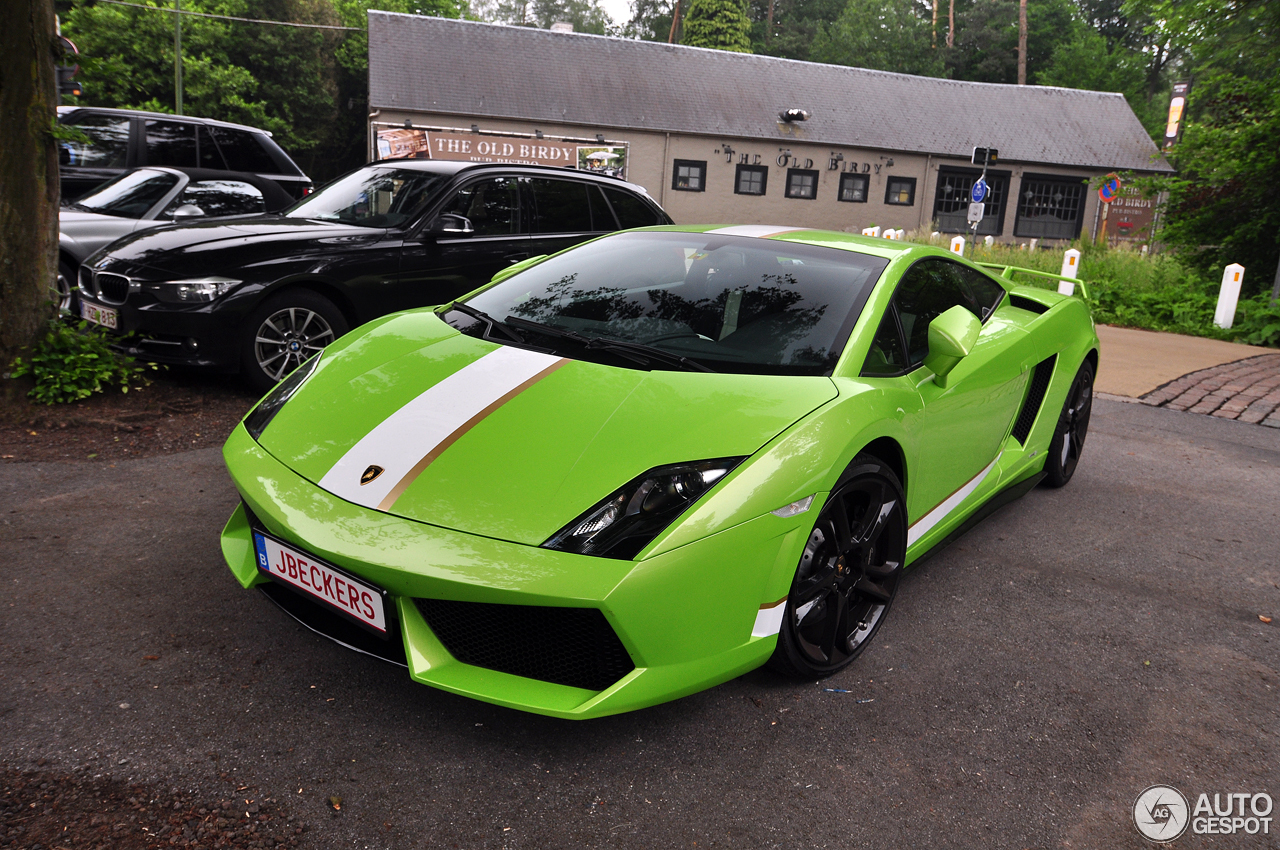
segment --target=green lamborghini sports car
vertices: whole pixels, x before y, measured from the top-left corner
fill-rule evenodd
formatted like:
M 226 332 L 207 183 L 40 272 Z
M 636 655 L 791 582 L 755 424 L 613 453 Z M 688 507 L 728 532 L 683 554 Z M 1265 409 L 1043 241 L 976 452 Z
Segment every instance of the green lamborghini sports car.
M 934 247 L 801 228 L 657 227 L 623 232 L 508 268 L 485 287 L 454 303 L 385 316 L 341 338 L 281 382 L 237 427 L 224 448 L 226 463 L 242 498 L 222 533 L 223 555 L 242 586 L 260 588 L 305 625 L 348 646 L 405 666 L 414 680 L 458 694 L 546 715 L 583 719 L 641 708 L 699 691 L 765 664 L 785 674 L 812 679 L 839 672 L 864 650 L 885 620 L 905 568 L 996 506 L 1041 482 L 1060 487 L 1075 471 L 1089 423 L 1098 341 L 1085 300 L 1012 282 L 1019 269 L 988 270 Z

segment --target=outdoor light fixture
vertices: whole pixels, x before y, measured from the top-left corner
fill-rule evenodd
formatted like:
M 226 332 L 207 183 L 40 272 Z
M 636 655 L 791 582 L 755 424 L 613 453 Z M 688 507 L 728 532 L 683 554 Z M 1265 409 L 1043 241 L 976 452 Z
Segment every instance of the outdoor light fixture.
M 798 121 L 804 121 L 809 119 L 810 115 L 807 111 L 800 109 L 789 109 L 779 114 L 780 120 L 785 123 L 790 123 Z
M 544 137 L 543 131 L 536 129 L 535 131 L 535 135 L 537 139 L 543 139 Z
M 832 161 L 839 162 L 843 161 L 844 157 L 842 153 L 835 153 L 832 158 Z
M 605 141 L 603 134 L 597 132 L 596 137 L 596 142 L 603 144 Z
M 471 126 L 471 132 L 474 133 L 479 133 L 479 129 L 478 124 L 473 123 Z
M 404 122 L 404 129 L 412 129 L 412 122 L 410 118 L 406 118 Z

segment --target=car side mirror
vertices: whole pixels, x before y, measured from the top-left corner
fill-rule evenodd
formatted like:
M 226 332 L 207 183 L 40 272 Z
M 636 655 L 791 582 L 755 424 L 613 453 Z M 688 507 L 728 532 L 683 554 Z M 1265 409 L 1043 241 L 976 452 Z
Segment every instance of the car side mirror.
M 438 216 L 432 221 L 428 229 L 430 233 L 458 236 L 468 236 L 474 233 L 474 227 L 472 223 L 467 217 L 456 214 L 445 213 Z
M 936 385 L 946 387 L 946 377 L 961 360 L 970 353 L 981 331 L 981 324 L 971 311 L 960 305 L 956 305 L 942 313 L 930 322 L 928 330 L 929 353 L 924 360 L 924 365 L 934 372 Z
M 172 216 L 174 221 L 178 221 L 205 216 L 203 209 L 193 204 L 182 204 L 174 210 Z

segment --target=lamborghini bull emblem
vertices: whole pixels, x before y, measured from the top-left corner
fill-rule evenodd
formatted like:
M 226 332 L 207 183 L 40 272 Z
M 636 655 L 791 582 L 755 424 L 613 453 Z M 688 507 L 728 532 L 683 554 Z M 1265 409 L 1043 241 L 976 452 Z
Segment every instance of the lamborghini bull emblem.
M 376 465 L 369 465 L 362 474 L 360 480 L 360 485 L 365 485 L 371 482 L 380 476 L 384 471 L 383 467 Z

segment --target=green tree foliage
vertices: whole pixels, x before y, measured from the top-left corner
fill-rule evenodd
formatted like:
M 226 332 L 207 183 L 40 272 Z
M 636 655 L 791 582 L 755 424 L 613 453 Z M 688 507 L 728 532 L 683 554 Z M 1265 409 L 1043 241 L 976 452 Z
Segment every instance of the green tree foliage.
M 752 21 L 752 52 L 805 61 L 813 59 L 811 51 L 820 28 L 837 21 L 845 7 L 846 0 L 749 0 L 748 12 Z
M 750 24 L 744 8 L 738 0 L 691 0 L 683 24 L 682 43 L 686 45 L 745 53 L 751 53 Z
M 930 10 L 914 0 L 849 0 L 838 19 L 829 25 L 819 25 L 810 56 L 815 61 L 927 76 L 941 76 L 944 69 L 941 54 L 932 47 L 931 22 L 924 17 Z
M 947 76 L 957 79 L 985 82 L 1017 84 L 1018 4 L 1012 0 L 960 0 L 956 5 L 956 30 L 953 48 L 946 50 Z M 1028 0 L 1027 68 L 1030 80 L 1035 81 L 1041 70 L 1047 68 L 1055 51 L 1064 43 L 1064 35 L 1070 33 L 1078 10 L 1072 0 Z

